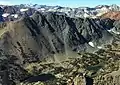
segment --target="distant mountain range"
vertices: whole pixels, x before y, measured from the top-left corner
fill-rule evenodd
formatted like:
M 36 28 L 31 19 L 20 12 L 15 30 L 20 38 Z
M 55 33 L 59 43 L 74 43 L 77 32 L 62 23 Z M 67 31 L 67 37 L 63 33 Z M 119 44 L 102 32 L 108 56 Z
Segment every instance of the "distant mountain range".
M 70 8 L 68 7 L 54 6 L 38 5 L 37 4 L 33 5 L 27 5 L 22 4 L 20 5 L 16 5 L 10 6 L 4 5 L 0 5 L 1 9 L 0 7 L 0 21 L 2 21 L 11 20 L 9 21 L 15 20 L 21 17 L 22 16 L 30 16 L 36 12 L 37 11 L 45 13 L 48 12 L 54 12 L 61 15 L 65 15 L 73 18 L 76 17 L 85 18 L 89 17 L 90 18 L 97 18 L 102 15 L 108 12 L 113 11 L 120 11 L 120 7 L 116 5 L 109 5 L 111 6 L 105 5 L 99 5 L 93 8 L 87 7 Z

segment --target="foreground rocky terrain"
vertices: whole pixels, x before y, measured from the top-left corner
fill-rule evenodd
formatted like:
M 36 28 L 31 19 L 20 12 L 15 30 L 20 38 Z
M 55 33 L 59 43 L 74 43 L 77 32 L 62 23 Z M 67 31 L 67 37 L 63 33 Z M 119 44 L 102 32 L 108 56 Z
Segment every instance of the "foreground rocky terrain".
M 97 51 L 93 54 L 94 53 L 81 53 L 78 58 L 70 58 L 67 60 L 62 62 L 52 63 L 32 63 L 26 67 L 26 69 L 30 74 L 34 74 L 34 77 L 32 77 L 26 80 L 26 82 L 20 84 L 23 85 L 119 85 L 120 83 L 120 54 L 119 47 L 117 43 L 112 44 L 114 45 L 107 45 L 105 49 L 101 49 Z M 41 80 L 39 81 L 33 80 L 35 79 Z M 116 45 L 118 46 L 116 49 Z M 41 74 L 42 73 L 44 74 Z M 52 78 L 49 78 L 50 77 Z
M 60 15 L 56 13 L 50 12 L 43 13 L 39 12 L 35 12 L 32 16 L 25 16 L 17 20 L 9 22 L 2 22 L 0 25 L 0 70 L 1 82 L 7 85 L 81 85 L 120 85 L 119 78 L 120 73 L 119 70 L 119 55 L 120 45 L 119 41 L 120 37 L 119 36 L 120 32 L 119 28 L 120 22 L 119 20 L 106 19 L 76 18 L 72 18 L 65 15 Z
M 93 53 L 84 52 L 77 54 L 79 56 L 76 58 L 69 58 L 60 62 L 59 61 L 55 62 L 51 62 L 47 63 L 48 62 L 44 61 L 33 62 L 25 65 L 25 64 L 21 67 L 17 64 L 10 61 L 7 62 L 9 74 L 9 80 L 11 80 L 11 81 L 10 85 L 119 85 L 120 83 L 120 44 L 118 40 L 115 40 L 111 45 L 109 44 L 104 46 L 104 49 L 101 49 Z M 11 56 L 12 61 L 13 59 L 15 60 L 14 56 Z M 6 66 L 5 62 L 3 65 L 4 66 Z M 6 84 L 9 85 L 9 84 L 10 83 Z M 6 69 L 1 69 L 4 70 Z M 8 58 L 7 60 L 9 60 Z M 13 82 L 14 80 L 14 84 Z

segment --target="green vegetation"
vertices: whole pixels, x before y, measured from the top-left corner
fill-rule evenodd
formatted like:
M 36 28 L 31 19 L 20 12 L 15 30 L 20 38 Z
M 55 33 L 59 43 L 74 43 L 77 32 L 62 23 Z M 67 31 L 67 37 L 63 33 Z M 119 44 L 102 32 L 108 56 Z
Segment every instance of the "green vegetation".
M 105 49 L 101 49 L 94 53 L 82 53 L 78 55 L 81 57 L 77 58 L 69 58 L 66 60 L 61 62 L 64 67 L 60 66 L 59 63 L 47 63 L 49 64 L 43 63 L 31 63 L 24 68 L 32 75 L 38 75 L 44 73 L 49 73 L 53 75 L 55 75 L 56 79 L 48 82 L 49 81 L 43 82 L 38 82 L 27 84 L 20 84 L 23 85 L 53 85 L 49 83 L 51 82 L 54 83 L 56 82 L 60 84 L 57 85 L 62 85 L 68 82 L 68 80 L 71 80 L 73 84 L 77 82 L 73 80 L 77 78 L 80 73 L 84 74 L 84 73 L 91 78 L 93 78 L 95 81 L 95 85 L 100 85 L 106 82 L 111 80 L 112 76 L 108 76 L 106 80 L 104 80 L 104 76 L 105 78 L 106 74 L 108 74 L 119 70 L 120 60 L 120 50 L 119 52 L 120 47 L 119 44 L 115 43 L 113 45 L 109 45 L 111 44 L 105 46 Z M 81 81 L 82 83 L 82 80 L 78 80 Z

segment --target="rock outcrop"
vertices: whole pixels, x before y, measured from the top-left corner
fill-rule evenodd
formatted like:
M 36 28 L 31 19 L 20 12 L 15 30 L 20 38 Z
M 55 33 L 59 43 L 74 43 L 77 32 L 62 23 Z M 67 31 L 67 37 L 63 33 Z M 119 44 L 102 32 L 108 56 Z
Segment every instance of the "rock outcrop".
M 101 16 L 101 18 L 109 18 L 115 20 L 120 20 L 120 12 L 118 11 L 112 11 L 107 13 L 106 13 Z

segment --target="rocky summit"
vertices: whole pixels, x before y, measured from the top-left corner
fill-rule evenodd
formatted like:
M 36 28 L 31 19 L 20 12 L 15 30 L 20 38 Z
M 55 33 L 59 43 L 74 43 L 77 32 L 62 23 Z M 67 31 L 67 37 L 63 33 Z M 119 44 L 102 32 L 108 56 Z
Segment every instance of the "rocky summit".
M 0 23 L 0 83 L 4 85 L 120 85 L 120 28 L 120 24 L 119 17 L 116 19 L 112 19 L 115 17 L 108 17 L 113 15 L 116 16 L 114 13 L 104 14 L 103 16 L 95 18 L 87 17 L 72 17 L 65 14 L 62 14 L 58 12 L 51 12 L 47 11 L 45 12 L 35 11 L 37 10 L 31 11 L 38 5 L 34 5 L 34 7 L 30 9 L 29 13 L 25 14 L 18 18 L 11 20 L 12 21 L 7 20 Z M 1 7 L 6 8 L 0 12 L 8 12 L 13 14 L 19 9 L 14 9 L 14 6 L 9 7 L 3 6 Z M 119 11 L 119 7 L 115 5 L 109 6 L 97 6 L 96 9 L 99 9 L 104 7 L 108 8 L 112 11 L 116 10 Z M 18 10 L 24 11 L 29 10 L 24 8 Z M 0 19 L 4 20 L 3 14 Z M 60 10 L 63 8 L 58 6 Z M 26 5 L 20 5 L 23 7 Z M 16 5 L 15 7 L 20 7 Z

